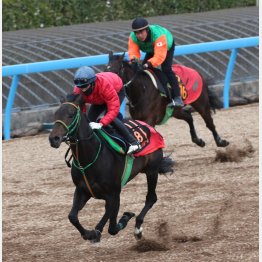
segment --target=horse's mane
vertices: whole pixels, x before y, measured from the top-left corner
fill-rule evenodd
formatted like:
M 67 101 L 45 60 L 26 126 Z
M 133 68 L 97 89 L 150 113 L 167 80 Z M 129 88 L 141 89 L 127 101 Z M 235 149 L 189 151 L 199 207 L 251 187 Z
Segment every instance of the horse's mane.
M 70 93 L 66 95 L 66 101 L 70 102 L 74 102 L 76 99 L 80 94 Z
M 122 61 L 123 65 L 123 66 L 127 67 L 131 67 L 131 64 L 130 66 L 129 61 L 125 60 Z
M 75 103 L 80 106 L 81 109 L 84 104 L 84 101 L 81 94 L 70 93 L 68 94 L 67 94 L 65 98 L 63 97 L 60 98 L 60 102 L 62 103 L 66 102 L 70 102 Z

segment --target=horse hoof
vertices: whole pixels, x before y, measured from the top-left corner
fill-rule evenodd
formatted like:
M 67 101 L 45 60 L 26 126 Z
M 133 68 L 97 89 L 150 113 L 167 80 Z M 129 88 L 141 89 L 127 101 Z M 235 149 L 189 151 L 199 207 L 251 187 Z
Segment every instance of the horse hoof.
M 90 243 L 95 244 L 95 243 L 99 243 L 100 241 L 100 236 L 99 238 L 90 240 Z
M 134 214 L 136 213 L 128 212 L 124 212 L 123 216 L 122 217 L 126 216 L 128 219 L 129 220 L 136 215 Z
M 202 139 L 201 142 L 199 144 L 200 147 L 205 147 L 205 143 Z
M 98 230 L 93 230 L 92 232 L 94 233 L 91 240 L 89 241 L 92 243 L 96 243 L 100 242 L 101 236 L 101 232 Z
M 205 142 L 201 139 L 193 139 L 192 141 L 196 144 L 201 147 L 204 147 L 205 146 Z
M 91 231 L 89 230 L 84 230 L 84 234 L 82 235 L 81 235 L 84 240 L 90 240 L 91 238 Z
M 88 240 L 92 243 L 95 243 L 100 242 L 101 236 L 101 232 L 98 230 L 85 230 L 85 232 L 82 236 L 82 237 L 84 240 Z
M 143 234 L 143 229 L 141 226 L 138 230 L 138 228 L 135 228 L 134 235 L 137 240 L 140 240 L 142 238 Z
M 229 145 L 229 142 L 225 140 L 220 140 L 217 144 L 218 147 L 225 147 Z

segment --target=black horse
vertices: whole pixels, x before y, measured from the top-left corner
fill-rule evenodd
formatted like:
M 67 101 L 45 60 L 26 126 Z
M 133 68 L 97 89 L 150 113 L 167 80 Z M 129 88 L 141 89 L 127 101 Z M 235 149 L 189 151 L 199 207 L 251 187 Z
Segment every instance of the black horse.
M 111 51 L 109 54 L 109 62 L 105 71 L 110 71 L 116 73 L 122 78 L 127 96 L 129 101 L 129 110 L 131 117 L 145 122 L 153 126 L 161 124 L 166 116 L 166 110 L 168 102 L 167 97 L 161 96 L 159 91 L 155 86 L 150 76 L 142 71 L 132 66 L 126 61 L 124 61 L 125 52 L 123 55 L 114 55 Z M 203 86 L 202 87 L 202 91 L 198 98 L 190 104 L 203 118 L 207 127 L 212 133 L 217 146 L 220 147 L 226 147 L 229 143 L 228 141 L 221 139 L 215 128 L 211 114 L 211 107 L 215 112 L 215 108 L 221 108 L 221 103 L 214 94 L 209 90 L 205 80 L 198 72 L 194 70 L 197 75 L 200 80 L 202 79 Z M 192 142 L 196 143 L 199 147 L 205 147 L 205 142 L 197 136 L 192 117 L 191 111 L 176 107 L 169 115 L 179 119 L 185 120 L 189 125 Z M 159 76 L 159 69 L 155 69 L 158 74 Z M 189 70 L 193 70 L 193 69 L 188 68 Z
M 117 224 L 117 217 L 119 210 L 121 189 L 123 185 L 123 175 L 128 166 L 131 167 L 129 177 L 124 177 L 126 183 L 133 179 L 139 172 L 146 173 L 148 188 L 145 204 L 140 214 L 136 217 L 135 230 L 135 235 L 138 239 L 142 237 L 142 224 L 147 213 L 157 201 L 156 188 L 159 173 L 173 172 L 172 167 L 174 163 L 170 157 L 164 157 L 162 148 L 144 156 L 139 157 L 127 156 L 113 150 L 103 138 L 101 135 L 101 130 L 93 131 L 90 127 L 86 116 L 81 110 L 83 103 L 81 95 L 72 95 L 67 96 L 55 114 L 55 123 L 52 131 L 49 136 L 49 140 L 52 147 L 57 148 L 65 141 L 69 146 L 73 156 L 73 160 L 71 170 L 72 180 L 76 187 L 73 201 L 73 205 L 68 217 L 70 221 L 77 229 L 83 238 L 92 242 L 99 242 L 104 227 L 109 219 L 109 225 L 108 232 L 112 235 L 116 235 L 121 230 L 125 228 L 129 220 L 136 215 L 131 212 L 124 212 Z M 86 230 L 80 223 L 78 219 L 78 213 L 84 207 L 86 203 L 92 197 L 105 200 L 105 213 L 97 225 L 94 230 Z

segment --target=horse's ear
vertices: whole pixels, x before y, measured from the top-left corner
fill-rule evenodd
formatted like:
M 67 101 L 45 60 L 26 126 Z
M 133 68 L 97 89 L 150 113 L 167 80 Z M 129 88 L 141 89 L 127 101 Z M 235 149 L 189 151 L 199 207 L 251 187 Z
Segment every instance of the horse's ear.
M 80 108 L 82 108 L 82 107 L 85 103 L 85 102 L 81 94 L 79 94 L 78 96 L 77 94 L 75 101 L 74 102 L 79 105 Z
M 65 97 L 61 96 L 59 100 L 61 104 L 65 102 L 66 98 L 65 100 Z
M 113 51 L 110 51 L 109 54 L 109 61 L 113 56 Z
M 125 56 L 125 52 L 124 52 L 121 57 L 121 61 L 123 61 Z

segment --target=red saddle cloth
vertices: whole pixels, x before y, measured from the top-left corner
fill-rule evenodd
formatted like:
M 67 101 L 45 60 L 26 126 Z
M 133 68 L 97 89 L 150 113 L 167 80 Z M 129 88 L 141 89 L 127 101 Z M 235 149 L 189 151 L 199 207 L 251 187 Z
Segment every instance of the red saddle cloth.
M 165 146 L 164 140 L 160 133 L 156 131 L 153 127 L 149 125 L 144 122 L 136 120 L 138 122 L 142 125 L 144 125 L 148 127 L 151 133 L 151 135 L 149 139 L 150 140 L 148 144 L 140 151 L 139 152 L 134 154 L 135 157 L 143 156 L 151 153 L 159 149 L 160 148 L 164 148 Z
M 179 83 L 180 87 L 181 96 L 184 101 L 185 104 L 189 104 L 195 101 L 200 95 L 202 91 L 203 83 L 202 79 L 199 73 L 195 70 L 191 68 L 177 64 L 173 64 L 172 69 L 178 77 L 182 82 L 183 83 Z

